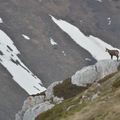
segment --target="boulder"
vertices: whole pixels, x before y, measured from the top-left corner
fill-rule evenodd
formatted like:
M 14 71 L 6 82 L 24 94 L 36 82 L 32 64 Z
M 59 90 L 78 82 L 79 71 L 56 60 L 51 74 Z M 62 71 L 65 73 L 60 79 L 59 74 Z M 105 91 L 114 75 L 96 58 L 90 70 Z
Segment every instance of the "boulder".
M 117 72 L 118 69 L 117 69 L 120 63 L 120 62 L 119 62 L 112 60 L 100 60 L 102 61 L 98 61 L 95 65 L 90 65 L 92 66 L 85 67 L 82 69 L 76 72 L 71 78 L 72 85 L 73 84 L 74 84 L 78 86 L 87 86 L 85 85 L 90 84 L 94 82 L 95 81 L 97 81 L 112 73 Z

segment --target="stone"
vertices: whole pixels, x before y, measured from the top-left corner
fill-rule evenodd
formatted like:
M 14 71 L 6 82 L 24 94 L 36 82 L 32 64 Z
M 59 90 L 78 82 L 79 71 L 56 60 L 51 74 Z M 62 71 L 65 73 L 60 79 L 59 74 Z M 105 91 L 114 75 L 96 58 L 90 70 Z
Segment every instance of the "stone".
M 111 74 L 115 72 L 117 72 L 118 69 L 117 69 L 120 63 L 120 62 L 119 62 L 112 60 L 100 60 L 102 61 L 98 61 L 95 65 L 90 65 L 92 66 L 85 67 L 82 69 L 76 72 L 71 78 L 72 85 L 73 84 L 74 84 L 78 86 L 87 86 L 85 85 L 90 84 L 94 82 L 95 81 L 97 81 L 103 78 L 107 75 Z

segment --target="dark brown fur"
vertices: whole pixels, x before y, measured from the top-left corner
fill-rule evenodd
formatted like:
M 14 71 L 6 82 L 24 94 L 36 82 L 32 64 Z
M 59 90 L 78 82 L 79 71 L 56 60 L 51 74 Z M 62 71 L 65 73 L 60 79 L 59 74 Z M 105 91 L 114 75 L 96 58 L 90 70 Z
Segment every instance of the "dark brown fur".
M 106 53 L 107 51 L 110 55 L 112 60 L 114 55 L 115 56 L 117 57 L 117 62 L 119 58 L 119 51 L 117 50 L 111 50 L 107 48 L 106 47 Z

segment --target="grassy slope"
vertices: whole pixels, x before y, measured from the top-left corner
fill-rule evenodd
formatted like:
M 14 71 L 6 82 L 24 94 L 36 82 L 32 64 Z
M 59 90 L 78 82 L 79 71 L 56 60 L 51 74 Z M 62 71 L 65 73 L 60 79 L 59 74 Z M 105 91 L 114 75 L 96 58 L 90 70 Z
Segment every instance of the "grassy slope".
M 42 113 L 35 119 L 38 120 L 120 120 L 120 72 L 117 72 L 117 73 L 103 79 L 100 83 L 100 85 L 99 85 L 96 83 L 95 83 L 83 92 L 71 98 L 67 99 L 62 103 L 57 105 L 53 108 L 52 109 Z M 97 92 L 98 97 L 96 99 L 95 96 Z

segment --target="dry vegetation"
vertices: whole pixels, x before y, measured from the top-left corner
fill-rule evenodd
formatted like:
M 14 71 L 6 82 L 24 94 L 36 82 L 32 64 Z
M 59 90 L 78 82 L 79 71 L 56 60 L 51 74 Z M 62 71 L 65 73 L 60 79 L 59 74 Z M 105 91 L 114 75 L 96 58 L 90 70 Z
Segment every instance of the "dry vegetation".
M 70 89 L 66 88 L 66 83 L 67 85 L 70 81 L 68 83 L 68 81 L 63 84 L 64 87 L 62 89 L 65 88 L 66 90 L 64 91 L 62 90 L 62 94 L 55 90 L 55 92 L 56 94 L 62 96 L 65 92 L 65 97 L 70 99 L 66 99 L 63 103 L 57 105 L 50 110 L 47 111 L 40 114 L 36 119 L 37 120 L 120 120 L 120 72 L 116 72 L 118 73 L 115 73 L 106 77 L 99 82 L 99 86 L 97 82 L 92 85 L 87 89 L 80 93 L 77 93 L 77 96 L 76 96 L 69 98 L 69 96 L 66 96 L 66 94 L 70 94 L 70 90 L 68 93 L 65 91 Z M 61 89 L 61 85 L 54 89 Z M 95 98 L 94 96 L 97 94 L 97 95 Z M 77 87 L 78 91 L 80 90 Z

